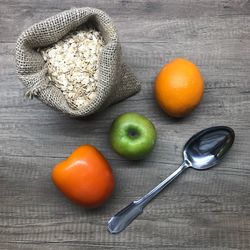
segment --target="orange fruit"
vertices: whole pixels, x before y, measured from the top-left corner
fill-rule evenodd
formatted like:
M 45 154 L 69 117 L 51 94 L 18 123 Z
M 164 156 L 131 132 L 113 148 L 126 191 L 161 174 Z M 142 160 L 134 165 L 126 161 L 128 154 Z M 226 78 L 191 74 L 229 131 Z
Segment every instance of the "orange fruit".
M 204 83 L 203 78 L 197 66 L 190 61 L 182 58 L 177 58 L 172 61 L 164 66 L 160 71 L 156 79 L 155 84 L 155 93 L 156 99 L 162 109 L 169 115 L 173 117 L 182 117 L 190 113 L 200 102 L 202 98 L 204 91 Z

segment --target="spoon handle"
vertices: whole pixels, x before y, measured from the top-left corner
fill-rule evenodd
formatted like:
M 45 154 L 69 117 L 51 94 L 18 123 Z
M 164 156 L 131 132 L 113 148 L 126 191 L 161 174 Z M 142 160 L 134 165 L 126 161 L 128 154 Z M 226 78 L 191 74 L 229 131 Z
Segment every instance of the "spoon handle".
M 107 228 L 110 233 L 114 234 L 118 233 L 122 231 L 139 215 L 143 212 L 143 208 L 156 196 L 170 183 L 186 169 L 189 165 L 185 162 L 183 162 L 183 164 L 174 172 L 154 188 L 145 195 L 139 199 L 130 203 L 129 205 L 124 208 L 112 217 L 108 222 Z

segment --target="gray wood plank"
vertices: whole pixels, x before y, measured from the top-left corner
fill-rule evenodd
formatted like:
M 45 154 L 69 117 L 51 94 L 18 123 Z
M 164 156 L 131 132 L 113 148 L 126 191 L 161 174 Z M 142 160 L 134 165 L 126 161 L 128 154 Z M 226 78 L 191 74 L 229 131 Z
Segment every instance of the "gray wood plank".
M 99 8 L 107 12 L 113 19 L 118 29 L 120 35 L 121 41 L 126 42 L 142 41 L 155 42 L 157 41 L 166 42 L 171 39 L 175 41 L 189 38 L 192 41 L 196 38 L 205 40 L 215 38 L 219 39 L 229 38 L 235 36 L 238 40 L 242 37 L 249 38 L 249 18 L 250 5 L 249 1 L 242 0 L 232 1 L 218 1 L 214 0 L 208 1 L 177 1 L 173 0 L 169 1 L 161 0 L 146 1 L 142 0 L 130 1 L 125 0 L 117 1 L 89 0 L 85 1 L 77 0 L 72 1 L 64 0 L 56 0 L 52 2 L 50 0 L 38 1 L 32 1 L 26 0 L 22 1 L 10 0 L 1 0 L 0 19 L 0 34 L 2 42 L 15 42 L 20 33 L 31 25 L 59 12 L 74 7 L 86 7 L 86 6 Z
M 250 172 L 249 168 L 250 128 L 250 78 L 249 74 L 250 62 L 250 30 L 249 25 L 250 15 L 249 1 L 198 1 L 194 0 L 182 1 L 105 1 L 99 0 L 89 1 L 19 1 L 0 1 L 0 80 L 1 84 L 0 99 L 0 249 L 125 249 L 250 249 Z M 24 89 L 15 74 L 15 42 L 20 32 L 34 23 L 73 6 L 92 6 L 103 9 L 112 16 L 118 28 L 122 45 L 124 59 L 133 69 L 138 77 L 143 83 L 141 92 L 125 101 L 112 106 L 103 112 L 85 119 L 74 119 L 53 111 L 37 100 L 27 100 L 23 97 Z M 181 161 L 181 152 L 183 144 L 194 133 L 203 128 L 220 124 L 232 126 L 236 133 L 236 140 L 231 152 L 220 166 L 206 172 L 188 171 L 146 208 L 144 212 L 124 233 L 114 236 L 107 233 L 105 225 L 110 216 L 132 200 L 143 194 L 163 179 L 175 169 Z M 77 145 L 91 143 L 100 149 L 112 165 L 116 180 L 116 189 L 112 197 L 104 207 L 93 211 L 84 209 L 69 202 L 56 189 L 50 180 L 50 172 L 55 164 L 66 157 Z M 200 68 L 204 76 L 206 84 L 205 95 L 200 106 L 187 118 L 179 120 L 170 119 L 160 110 L 155 102 L 152 90 L 155 76 L 164 63 L 177 56 L 186 57 L 195 62 Z M 107 136 L 111 122 L 120 113 L 131 110 L 139 112 L 150 118 L 156 126 L 158 134 L 157 144 L 153 152 L 144 162 L 130 162 L 116 155 L 109 146 Z

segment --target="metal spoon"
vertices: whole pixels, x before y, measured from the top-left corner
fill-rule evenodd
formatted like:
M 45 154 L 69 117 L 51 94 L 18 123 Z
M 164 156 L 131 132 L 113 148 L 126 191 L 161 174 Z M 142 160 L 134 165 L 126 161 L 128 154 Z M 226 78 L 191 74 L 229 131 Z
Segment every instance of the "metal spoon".
M 235 136 L 233 129 L 225 126 L 220 126 L 216 127 L 212 127 L 201 131 L 190 138 L 185 145 L 183 151 L 183 162 L 179 168 L 157 186 L 144 196 L 134 201 L 120 211 L 111 218 L 108 222 L 107 228 L 110 233 L 115 234 L 120 232 L 124 230 L 136 217 L 142 213 L 145 206 L 157 195 L 171 182 L 185 170 L 190 167 L 197 170 L 201 170 L 208 169 L 218 164 L 233 144 Z

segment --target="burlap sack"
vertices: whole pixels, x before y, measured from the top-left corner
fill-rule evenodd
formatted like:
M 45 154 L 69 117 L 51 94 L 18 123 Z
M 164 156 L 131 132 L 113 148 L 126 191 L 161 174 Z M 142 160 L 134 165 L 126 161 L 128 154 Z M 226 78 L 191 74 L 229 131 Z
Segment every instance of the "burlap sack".
M 30 97 L 35 96 L 48 105 L 65 113 L 75 116 L 86 116 L 102 109 L 113 103 L 117 102 L 134 94 L 140 90 L 140 85 L 135 77 L 126 64 L 122 63 L 121 56 L 121 49 L 116 29 L 110 17 L 102 11 L 97 9 L 88 8 L 76 8 L 60 13 L 32 26 L 22 33 L 18 39 L 16 46 L 16 59 L 18 76 L 27 88 L 27 93 Z M 70 107 L 66 101 L 61 91 L 50 82 L 47 76 L 47 70 L 46 65 L 41 55 L 36 49 L 48 46 L 58 41 L 69 32 L 87 24 L 88 22 L 95 26 L 101 33 L 105 42 L 105 46 L 100 55 L 99 70 L 99 82 L 97 92 L 97 97 L 86 107 L 84 107 L 80 110 L 75 110 Z

